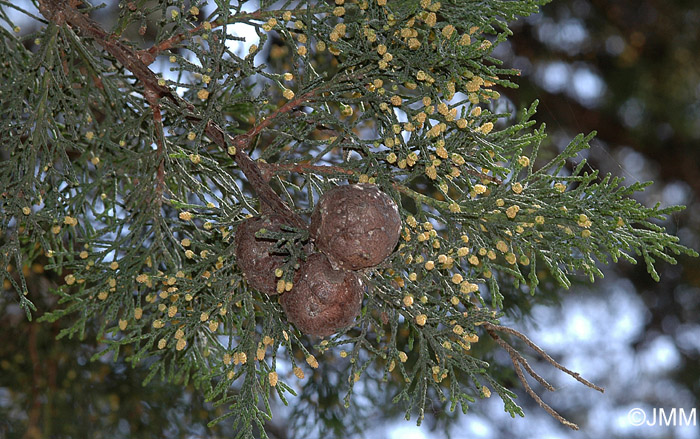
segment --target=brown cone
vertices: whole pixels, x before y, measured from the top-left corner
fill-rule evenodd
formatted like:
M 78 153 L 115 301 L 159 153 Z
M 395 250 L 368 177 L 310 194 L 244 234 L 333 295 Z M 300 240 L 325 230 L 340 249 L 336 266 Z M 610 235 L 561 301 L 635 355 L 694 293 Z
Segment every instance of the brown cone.
M 401 227 L 401 220 L 396 203 L 375 184 L 355 184 L 335 187 L 323 194 L 316 206 L 311 218 L 310 234 L 319 250 L 327 255 L 334 264 L 350 270 L 356 270 L 378 265 L 391 254 L 399 239 Z
M 281 226 L 286 223 L 280 215 L 272 214 L 246 219 L 238 226 L 235 238 L 235 247 L 236 261 L 248 283 L 252 287 L 263 293 L 272 294 L 277 294 L 276 288 L 278 279 L 275 275 L 275 270 L 283 265 L 285 259 L 284 255 L 272 254 L 268 253 L 274 248 L 275 241 L 256 238 L 255 233 L 263 228 L 273 232 L 281 231 Z M 298 278 L 298 270 L 294 278 Z
M 360 312 L 363 295 L 363 286 L 358 276 L 354 272 L 343 270 L 334 270 L 326 256 L 321 253 L 314 253 L 308 257 L 299 270 L 301 275 L 299 280 L 290 291 L 283 294 L 280 301 L 289 321 L 296 325 L 299 330 L 303 333 L 322 337 L 330 335 L 351 324 Z

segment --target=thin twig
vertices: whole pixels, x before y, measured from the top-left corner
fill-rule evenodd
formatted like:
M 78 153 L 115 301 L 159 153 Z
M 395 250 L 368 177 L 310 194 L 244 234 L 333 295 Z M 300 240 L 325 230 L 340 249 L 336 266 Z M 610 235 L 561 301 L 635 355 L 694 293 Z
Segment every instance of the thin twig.
M 172 48 L 177 44 L 187 39 L 204 28 L 205 22 L 195 27 L 184 32 L 176 34 L 169 38 L 147 49 L 138 51 L 138 55 L 142 62 L 147 65 L 151 64 L 161 52 L 163 52 Z M 217 20 L 210 23 L 211 27 L 214 28 L 223 24 L 221 20 Z
M 291 163 L 287 164 L 281 163 L 259 163 L 259 166 L 263 168 L 263 172 L 275 173 L 282 172 L 304 173 L 327 174 L 338 174 L 353 175 L 357 173 L 353 170 L 330 165 L 312 165 L 308 163 L 300 162 L 298 163 Z
M 555 388 L 550 384 L 542 377 L 533 370 L 527 361 L 520 353 L 507 343 L 495 333 L 488 332 L 494 340 L 498 344 L 508 352 L 511 358 L 511 359 L 515 360 L 525 368 L 529 375 L 530 375 L 543 385 L 547 390 L 551 391 L 555 391 Z
M 496 331 L 499 331 L 514 335 L 524 341 L 551 364 L 560 370 L 570 375 L 587 386 L 604 393 L 604 389 L 589 382 L 585 379 L 581 378 L 579 374 L 569 370 L 554 360 L 533 342 L 523 334 L 516 330 L 500 325 L 485 322 L 482 326 L 497 344 L 507 351 L 510 357 L 517 375 L 524 387 L 526 391 L 537 403 L 541 407 L 553 417 L 563 424 L 575 430 L 580 429 L 577 425 L 569 421 L 564 418 L 542 400 L 540 396 L 531 388 L 521 368 L 525 368 L 529 375 L 542 384 L 548 390 L 553 391 L 556 389 L 532 369 L 526 359 L 515 349 L 501 338 Z
M 500 325 L 495 325 L 488 322 L 484 324 L 485 328 L 508 333 L 521 339 L 541 356 L 556 368 L 571 376 L 581 383 L 602 393 L 604 393 L 604 388 L 596 385 L 582 378 L 579 373 L 570 370 L 556 361 L 526 336 L 520 332 L 511 328 Z
M 235 146 L 238 148 L 245 149 L 253 143 L 250 141 L 267 127 L 280 115 L 291 111 L 300 105 L 310 100 L 319 91 L 315 89 L 296 97 L 286 103 L 277 109 L 263 120 L 245 133 L 239 135 L 234 138 L 236 142 Z
M 495 177 L 487 175 L 481 172 L 471 169 L 467 168 L 462 171 L 466 173 L 473 176 L 478 177 L 484 180 L 499 184 L 499 185 L 502 184 L 502 180 L 499 179 Z
M 205 22 L 195 27 L 186 31 L 174 35 L 147 49 L 138 52 L 140 59 L 147 65 L 151 64 L 160 53 L 170 49 L 179 43 L 191 37 L 205 27 Z M 268 11 L 259 10 L 251 12 L 241 12 L 232 17 L 234 19 L 225 24 L 238 23 L 246 20 L 260 20 L 270 16 L 279 15 L 285 11 L 281 10 L 277 11 Z M 225 25 L 224 21 L 219 19 L 209 23 L 212 29 Z M 306 10 L 301 10 L 301 12 L 306 13 Z
M 164 133 L 161 109 L 157 96 L 150 89 L 146 89 L 144 95 L 152 110 L 155 130 L 155 141 L 157 146 L 158 166 L 156 180 L 156 202 L 160 205 L 162 202 L 162 197 L 165 180 L 164 170 L 165 156 Z
M 567 420 L 558 413 L 542 400 L 540 396 L 532 389 L 522 371 L 521 366 L 525 367 L 529 374 L 542 383 L 551 391 L 555 389 L 545 381 L 528 366 L 526 366 L 527 363 L 522 355 L 511 346 L 499 337 L 494 330 L 487 328 L 487 331 L 494 341 L 506 350 L 510 356 L 516 374 L 523 385 L 526 391 L 537 403 L 541 407 L 553 417 L 563 424 L 575 430 L 580 429 L 577 425 Z
M 569 421 L 563 417 L 540 398 L 538 394 L 530 387 L 520 367 L 520 363 L 518 363 L 515 359 L 511 358 L 514 366 L 515 371 L 520 380 L 523 384 L 526 391 L 538 404 L 541 407 L 548 413 L 562 424 L 567 426 L 574 430 L 579 430 L 578 425 Z

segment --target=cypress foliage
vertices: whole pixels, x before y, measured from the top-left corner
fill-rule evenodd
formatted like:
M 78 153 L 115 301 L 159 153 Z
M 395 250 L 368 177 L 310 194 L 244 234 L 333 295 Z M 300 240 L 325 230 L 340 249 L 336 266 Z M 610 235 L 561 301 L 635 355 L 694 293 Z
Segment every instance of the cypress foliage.
M 94 8 L 85 1 L 37 0 L 40 16 L 23 11 L 41 24 L 34 34 L 21 36 L 5 11 L 17 7 L 2 1 L 0 92 L 0 153 L 0 275 L 17 293 L 17 299 L 31 320 L 33 307 L 20 269 L 42 256 L 65 283 L 55 289 L 61 307 L 40 317 L 48 323 L 72 315 L 59 337 L 82 337 L 90 327 L 115 357 L 128 345 L 130 363 L 151 362 L 149 378 L 195 384 L 208 399 L 227 406 L 243 438 L 264 431 L 273 392 L 285 402 L 300 378 L 303 394 L 323 391 L 306 373 L 318 378 L 340 375 L 345 407 L 352 407 L 356 382 L 365 379 L 393 389 L 393 401 L 421 423 L 428 398 L 453 410 L 497 393 L 509 413 L 523 415 L 511 391 L 494 378 L 492 368 L 471 349 L 483 337 L 490 338 L 509 353 L 516 373 L 531 396 L 562 423 L 577 428 L 546 405 L 526 383 L 523 369 L 552 391 L 505 338 L 529 346 L 549 362 L 588 386 L 602 390 L 561 366 L 519 332 L 498 323 L 504 309 L 502 287 L 537 300 L 538 284 L 546 277 L 567 288 L 573 276 L 601 277 L 600 264 L 641 258 L 654 279 L 657 260 L 675 263 L 674 254 L 695 254 L 656 223 L 682 207 L 643 207 L 631 197 L 649 183 L 624 186 L 622 179 L 597 174 L 578 156 L 595 134 L 577 135 L 563 152 L 546 160 L 539 155 L 546 128 L 535 123 L 536 102 L 514 115 L 496 112 L 499 88 L 512 87 L 516 71 L 502 68 L 491 50 L 509 36 L 508 21 L 534 13 L 544 1 L 525 0 L 468 2 L 456 0 L 261 1 L 251 10 L 245 2 L 120 2 L 120 13 L 108 29 L 90 18 Z M 276 295 L 263 294 L 248 284 L 235 257 L 235 228 L 249 216 L 273 212 L 288 223 L 278 230 L 257 232 L 285 260 L 276 274 L 283 296 L 314 246 L 306 227 L 320 195 L 339 184 L 374 183 L 397 204 L 402 223 L 399 245 L 381 264 L 357 272 L 365 289 L 361 313 L 352 325 L 324 339 L 304 335 L 289 322 Z M 231 32 L 231 24 L 249 24 L 261 41 L 241 54 L 242 39 Z M 156 44 L 141 48 L 129 35 L 154 31 Z M 154 70 L 160 61 L 167 66 L 163 74 Z

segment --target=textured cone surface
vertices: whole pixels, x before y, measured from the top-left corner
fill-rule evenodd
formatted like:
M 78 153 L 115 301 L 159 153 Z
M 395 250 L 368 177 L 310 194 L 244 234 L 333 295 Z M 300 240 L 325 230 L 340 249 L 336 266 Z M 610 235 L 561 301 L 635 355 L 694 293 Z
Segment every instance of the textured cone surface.
M 391 254 L 399 239 L 401 226 L 401 220 L 396 203 L 374 184 L 356 184 L 336 187 L 323 194 L 316 206 L 311 219 L 310 234 L 319 250 L 326 254 L 333 263 L 350 270 L 356 270 L 378 265 Z
M 281 298 L 281 303 L 289 321 L 295 324 L 299 330 L 306 334 L 318 336 L 328 336 L 351 324 L 360 312 L 363 295 L 363 287 L 359 278 L 355 273 L 345 270 L 334 270 L 326 256 L 320 253 L 316 253 L 309 256 L 299 271 L 301 275 L 299 280 L 291 291 L 283 294 Z
M 237 263 L 250 286 L 261 292 L 269 294 L 277 294 L 276 288 L 278 279 L 275 275 L 275 270 L 283 265 L 285 259 L 285 255 L 269 254 L 274 248 L 276 241 L 256 238 L 255 233 L 262 228 L 274 232 L 281 231 L 281 225 L 287 224 L 281 216 L 272 214 L 259 217 L 253 217 L 245 220 L 238 227 L 235 238 L 235 251 Z

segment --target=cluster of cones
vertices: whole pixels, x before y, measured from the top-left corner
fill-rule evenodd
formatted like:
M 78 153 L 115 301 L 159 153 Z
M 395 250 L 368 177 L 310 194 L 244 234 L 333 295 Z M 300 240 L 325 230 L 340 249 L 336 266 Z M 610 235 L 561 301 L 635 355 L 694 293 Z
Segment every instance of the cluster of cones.
M 282 293 L 280 301 L 289 321 L 305 334 L 326 337 L 351 324 L 360 312 L 364 291 L 364 287 L 358 272 L 378 265 L 390 255 L 398 242 L 401 226 L 401 220 L 397 204 L 374 184 L 355 184 L 335 187 L 323 194 L 312 213 L 309 234 L 312 244 L 305 248 L 309 254 L 294 273 L 293 282 Z M 276 241 L 255 237 L 256 232 L 262 229 L 278 233 L 286 223 L 280 215 L 270 214 L 249 218 L 240 224 L 236 234 L 236 252 L 237 262 L 249 285 L 263 293 L 274 295 L 286 288 L 278 288 L 280 267 L 284 264 L 287 256 L 275 252 Z

